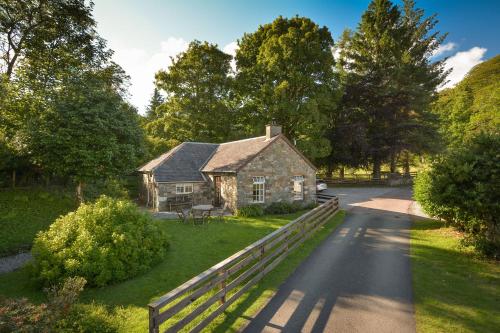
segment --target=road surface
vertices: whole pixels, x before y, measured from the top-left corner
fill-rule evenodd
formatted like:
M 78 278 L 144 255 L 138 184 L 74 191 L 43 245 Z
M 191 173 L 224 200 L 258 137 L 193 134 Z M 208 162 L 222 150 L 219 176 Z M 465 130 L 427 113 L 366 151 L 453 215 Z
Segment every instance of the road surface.
M 389 188 L 380 187 L 376 188 L 341 188 L 327 190 L 339 196 L 342 209 L 347 210 L 345 222 L 323 242 L 297 269 L 280 287 L 277 293 L 261 311 L 249 323 L 243 332 L 415 332 L 409 252 L 409 232 L 411 221 L 408 213 L 412 213 L 411 188 Z

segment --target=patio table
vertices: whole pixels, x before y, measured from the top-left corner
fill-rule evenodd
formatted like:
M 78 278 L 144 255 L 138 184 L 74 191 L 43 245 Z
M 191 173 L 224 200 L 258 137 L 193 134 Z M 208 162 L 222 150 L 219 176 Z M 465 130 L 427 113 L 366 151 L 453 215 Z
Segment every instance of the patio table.
M 205 211 L 209 211 L 209 212 L 214 209 L 214 206 L 209 204 L 204 204 L 200 205 L 196 205 L 191 208 L 195 210 Z

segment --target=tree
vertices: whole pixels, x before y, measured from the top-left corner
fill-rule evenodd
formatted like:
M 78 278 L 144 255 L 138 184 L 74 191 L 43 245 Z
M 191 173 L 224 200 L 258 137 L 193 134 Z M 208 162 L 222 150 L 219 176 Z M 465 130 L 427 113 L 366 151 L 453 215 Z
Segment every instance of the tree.
M 82 185 L 86 182 L 110 176 L 119 176 L 133 169 L 143 153 L 143 134 L 138 122 L 136 110 L 126 103 L 124 99 L 127 77 L 121 68 L 110 60 L 112 52 L 107 48 L 104 40 L 97 35 L 91 13 L 92 5 L 79 0 L 65 0 L 45 1 L 41 0 L 24 2 L 1 2 L 0 20 L 2 44 L 6 53 L 5 89 L 9 105 L 0 107 L 2 122 L 0 127 L 8 147 L 16 147 L 18 156 L 25 156 L 46 175 L 56 175 L 77 182 L 77 197 L 82 201 Z
M 87 5 L 84 0 L 26 0 L 22 1 L 0 0 L 0 32 L 1 70 L 10 79 L 20 59 L 36 57 L 48 57 L 52 50 L 56 49 L 63 44 L 70 48 L 79 49 L 80 59 L 93 57 L 95 50 L 103 41 L 95 36 L 95 22 L 92 17 L 92 3 Z M 51 61 L 56 59 L 47 59 Z
M 70 79 L 62 85 L 60 90 L 55 91 L 51 96 L 53 100 L 37 113 L 27 125 L 27 144 L 32 152 L 32 161 L 55 174 L 71 178 L 77 183 L 77 198 L 82 201 L 82 186 L 88 181 L 110 177 L 117 177 L 133 171 L 144 153 L 143 136 L 136 110 L 126 103 L 115 88 L 122 85 L 126 77 L 121 69 L 114 64 L 102 69 L 84 72 Z
M 428 107 L 435 94 L 436 87 L 442 83 L 447 73 L 443 69 L 443 61 L 433 62 L 429 59 L 432 53 L 446 37 L 432 31 L 437 23 L 435 15 L 425 18 L 422 10 L 414 8 L 414 1 L 405 0 L 402 10 L 387 0 L 373 0 L 363 15 L 356 32 L 344 34 L 340 54 L 340 62 L 346 73 L 346 93 L 352 96 L 353 106 L 361 107 L 365 112 L 367 123 L 367 136 L 374 176 L 379 177 L 382 161 L 394 161 L 399 153 L 405 150 L 416 152 L 424 146 L 417 140 L 425 138 L 411 133 L 418 134 L 420 129 L 428 128 L 426 123 Z
M 333 40 L 327 27 L 320 27 L 309 19 L 302 17 L 284 18 L 280 16 L 271 23 L 259 27 L 256 32 L 244 35 L 239 42 L 239 48 L 236 53 L 237 74 L 236 75 L 239 99 L 241 108 L 241 122 L 247 125 L 247 132 L 260 132 L 264 124 L 274 121 L 282 125 L 284 134 L 311 158 L 326 156 L 330 150 L 329 142 L 323 136 L 328 120 L 325 113 L 335 105 L 334 92 L 336 88 L 333 71 L 334 61 L 332 52 Z
M 231 136 L 234 119 L 234 113 L 230 105 L 229 99 L 232 92 L 232 79 L 230 75 L 231 68 L 230 64 L 231 56 L 219 50 L 216 45 L 205 42 L 192 41 L 186 51 L 177 56 L 167 71 L 157 72 L 156 79 L 157 88 L 163 90 L 167 97 L 165 102 L 156 108 L 157 118 L 146 124 L 146 129 L 149 135 L 166 139 L 174 139 L 180 141 L 199 141 L 222 142 Z
M 461 82 L 453 88 L 446 89 L 440 92 L 438 99 L 432 104 L 432 111 L 440 120 L 440 131 L 446 142 L 449 147 L 460 146 L 480 132 L 498 133 L 500 129 L 500 55 L 497 56 L 474 67 Z
M 158 115 L 156 109 L 164 102 L 164 98 L 161 95 L 157 87 L 155 87 L 149 104 L 146 110 L 146 117 L 148 120 L 152 120 L 158 118 Z
M 491 133 L 480 133 L 460 147 L 453 148 L 435 162 L 430 170 L 418 176 L 415 186 L 415 196 L 426 212 L 451 224 L 466 233 L 468 243 L 475 245 L 477 249 L 488 255 L 498 258 L 500 257 L 500 224 L 499 220 L 500 212 L 500 156 L 497 151 L 500 146 L 500 135 Z

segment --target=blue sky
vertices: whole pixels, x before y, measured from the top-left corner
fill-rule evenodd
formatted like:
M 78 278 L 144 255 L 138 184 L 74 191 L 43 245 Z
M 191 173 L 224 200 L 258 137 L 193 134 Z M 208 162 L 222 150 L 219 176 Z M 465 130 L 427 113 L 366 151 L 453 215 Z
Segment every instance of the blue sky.
M 279 15 L 290 17 L 296 15 L 309 17 L 318 24 L 329 28 L 335 40 L 345 28 L 355 29 L 363 12 L 371 1 L 360 0 L 342 1 L 255 0 L 251 1 L 207 0 L 163 0 L 95 0 L 94 15 L 98 23 L 98 30 L 115 52 L 114 58 L 127 72 L 131 76 L 130 101 L 143 112 L 152 92 L 154 73 L 161 68 L 167 68 L 170 63 L 169 57 L 185 50 L 190 40 L 197 39 L 216 43 L 228 53 L 233 53 L 236 46 L 235 41 L 245 33 L 255 31 L 259 25 L 270 22 Z M 446 56 L 450 57 L 446 66 L 453 69 L 448 87 L 459 81 L 471 67 L 500 53 L 500 1 L 477 0 L 475 1 L 417 0 L 417 7 L 423 8 L 427 15 L 437 12 L 439 21 L 438 30 L 449 33 L 446 41 L 436 58 Z

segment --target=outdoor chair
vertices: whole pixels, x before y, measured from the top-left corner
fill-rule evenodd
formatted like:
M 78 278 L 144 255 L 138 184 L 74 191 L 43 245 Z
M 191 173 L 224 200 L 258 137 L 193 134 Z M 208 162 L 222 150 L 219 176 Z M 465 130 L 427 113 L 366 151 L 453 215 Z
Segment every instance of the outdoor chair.
M 214 217 L 218 217 L 217 218 L 220 222 L 224 222 L 224 217 L 225 213 L 229 211 L 229 206 L 227 202 L 225 202 L 222 208 L 218 209 L 219 210 L 214 211 Z
M 181 222 L 185 224 L 189 223 L 188 218 L 189 220 L 190 211 L 192 210 L 188 209 L 183 209 L 179 207 L 179 208 L 176 209 L 177 214 Z
M 193 210 L 192 209 L 191 215 L 193 223 L 193 225 L 202 225 L 206 223 L 209 216 L 209 213 L 205 211 Z

